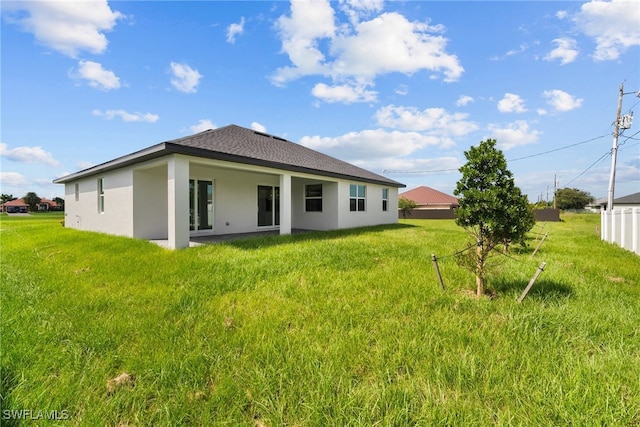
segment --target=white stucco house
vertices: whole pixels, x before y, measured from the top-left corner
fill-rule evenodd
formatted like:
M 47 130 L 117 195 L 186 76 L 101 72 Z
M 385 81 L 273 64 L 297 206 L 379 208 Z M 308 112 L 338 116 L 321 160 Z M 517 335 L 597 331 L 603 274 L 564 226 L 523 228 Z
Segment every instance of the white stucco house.
M 191 236 L 218 235 L 273 230 L 279 230 L 280 234 L 290 234 L 292 229 L 327 230 L 396 223 L 398 219 L 397 208 L 398 190 L 403 184 L 276 136 L 232 125 L 161 143 L 73 174 L 56 179 L 54 183 L 65 184 L 65 227 L 88 230 L 149 240 L 166 240 L 170 248 L 188 248 Z

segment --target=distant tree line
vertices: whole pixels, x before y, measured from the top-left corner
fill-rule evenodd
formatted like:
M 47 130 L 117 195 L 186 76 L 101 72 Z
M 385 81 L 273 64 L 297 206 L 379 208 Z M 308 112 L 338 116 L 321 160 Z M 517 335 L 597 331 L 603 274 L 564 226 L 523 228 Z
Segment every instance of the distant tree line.
M 574 209 L 583 209 L 595 200 L 589 193 L 575 188 L 565 188 L 556 190 L 556 207 L 561 210 Z

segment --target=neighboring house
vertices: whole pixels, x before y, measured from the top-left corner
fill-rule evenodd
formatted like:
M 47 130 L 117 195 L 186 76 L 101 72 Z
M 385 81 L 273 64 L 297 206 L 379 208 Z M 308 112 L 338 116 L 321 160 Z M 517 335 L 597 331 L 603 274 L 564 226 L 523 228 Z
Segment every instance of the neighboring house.
M 4 203 L 0 205 L 0 212 L 9 212 L 16 211 L 14 212 L 22 211 L 24 212 L 29 209 L 29 205 L 22 200 L 24 199 L 16 199 L 11 201 Z M 54 201 L 42 197 L 40 202 L 37 206 L 37 211 L 42 211 L 57 210 L 59 205 Z
M 458 199 L 454 197 L 429 187 L 425 186 L 421 186 L 405 192 L 399 195 L 399 197 L 408 199 L 414 201 L 418 210 L 439 209 L 451 210 L 459 206 Z
M 290 234 L 292 229 L 329 230 L 372 225 L 397 223 L 398 189 L 405 185 L 278 137 L 233 125 L 189 136 L 161 143 L 76 173 L 57 179 L 53 182 L 65 184 L 65 227 L 81 229 L 152 240 L 167 240 L 170 248 L 188 247 L 191 236 L 232 234 L 265 230 L 279 230 L 280 234 Z
M 37 208 L 38 211 L 48 211 L 61 210 L 61 206 L 58 205 L 55 201 L 44 198 L 41 198 L 40 203 L 38 203 Z
M 15 199 L 10 201 L 0 204 L 0 212 L 15 213 L 21 211 L 26 212 L 29 206 L 21 199 Z
M 640 192 L 632 194 L 614 199 L 613 204 L 615 209 L 631 208 L 636 207 L 640 207 Z M 607 198 L 601 198 L 596 201 L 595 206 L 590 205 L 591 210 L 598 211 L 607 209 L 608 202 Z

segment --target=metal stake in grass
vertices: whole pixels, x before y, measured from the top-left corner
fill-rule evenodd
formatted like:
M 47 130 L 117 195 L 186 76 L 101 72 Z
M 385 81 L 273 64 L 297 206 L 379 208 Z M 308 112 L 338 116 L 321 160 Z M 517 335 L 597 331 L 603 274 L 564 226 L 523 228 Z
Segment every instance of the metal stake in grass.
M 440 285 L 442 291 L 444 292 L 445 290 L 443 282 L 439 268 L 437 261 L 436 255 L 434 254 L 431 255 L 432 259 L 437 276 L 439 281 L 439 285 Z
M 544 267 L 547 265 L 543 261 L 536 271 L 534 275 L 521 295 L 518 300 L 518 303 L 521 303 L 523 299 L 524 299 L 535 282 L 542 271 L 544 271 Z
M 547 237 L 549 233 L 550 232 L 546 232 L 543 237 L 538 244 L 536 248 L 533 253 L 532 252 L 531 258 L 533 258 L 541 246 L 544 241 Z

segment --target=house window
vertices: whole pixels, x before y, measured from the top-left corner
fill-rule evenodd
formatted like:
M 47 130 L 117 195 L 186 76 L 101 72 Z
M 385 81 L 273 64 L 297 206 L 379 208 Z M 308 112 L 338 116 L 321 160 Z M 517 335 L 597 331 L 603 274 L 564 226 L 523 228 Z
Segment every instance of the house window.
M 382 189 L 382 211 L 388 211 L 388 190 L 389 189 L 386 188 Z
M 97 182 L 98 190 L 98 212 L 100 213 L 104 213 L 104 178 L 98 178 Z
M 311 185 L 305 185 L 305 212 L 322 212 L 322 207 L 323 201 L 322 194 L 322 184 L 315 184 Z
M 80 195 L 79 188 L 79 183 L 75 183 L 74 187 L 75 199 L 76 202 L 79 201 L 79 193 Z
M 354 212 L 355 211 L 365 211 L 366 186 L 362 185 L 358 185 L 350 184 L 350 211 Z

